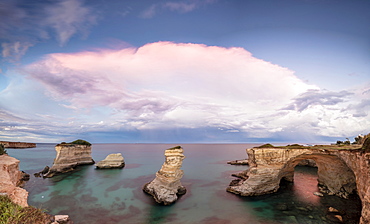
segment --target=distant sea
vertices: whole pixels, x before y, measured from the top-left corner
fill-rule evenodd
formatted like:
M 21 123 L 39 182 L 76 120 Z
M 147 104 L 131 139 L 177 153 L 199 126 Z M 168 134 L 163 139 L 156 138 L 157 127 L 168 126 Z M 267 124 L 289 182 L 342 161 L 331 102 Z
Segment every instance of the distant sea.
M 246 159 L 246 149 L 260 144 L 181 144 L 184 150 L 185 159 L 183 163 L 184 176 L 182 182 L 187 189 L 187 193 L 174 204 L 169 206 L 157 205 L 153 199 L 142 191 L 142 185 L 154 179 L 156 173 L 161 167 L 164 161 L 164 150 L 177 145 L 173 144 L 93 144 L 92 151 L 92 157 L 97 162 L 104 159 L 109 153 L 120 153 L 124 156 L 126 164 L 125 169 L 97 170 L 94 165 L 83 166 L 71 173 L 60 175 L 49 179 L 37 178 L 32 174 L 42 170 L 46 165 L 51 166 L 56 153 L 54 148 L 55 144 L 37 144 L 37 148 L 23 149 L 7 149 L 9 155 L 21 160 L 20 169 L 32 175 L 31 179 L 26 183 L 25 188 L 29 193 L 28 204 L 45 209 L 52 214 L 68 214 L 75 224 L 137 224 L 175 224 L 236 224 L 240 223 L 261 224 L 298 223 L 302 224 L 335 223 L 327 217 L 329 207 L 333 207 L 346 213 L 341 215 L 347 219 L 346 223 L 358 223 L 360 215 L 361 204 L 357 196 L 347 200 L 332 196 L 319 197 L 312 195 L 317 189 L 317 168 L 296 167 L 294 184 L 290 183 L 283 184 L 277 193 L 256 197 L 242 197 L 226 192 L 226 188 L 233 178 L 231 174 L 246 170 L 248 166 L 235 166 L 227 164 L 227 160 Z

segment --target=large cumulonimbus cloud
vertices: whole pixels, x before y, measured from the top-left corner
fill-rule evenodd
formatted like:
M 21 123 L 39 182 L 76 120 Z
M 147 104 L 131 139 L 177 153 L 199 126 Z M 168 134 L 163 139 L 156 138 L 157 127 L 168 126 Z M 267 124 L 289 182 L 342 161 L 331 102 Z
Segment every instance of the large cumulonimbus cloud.
M 119 111 L 130 120 L 138 120 L 149 126 L 159 120 L 169 121 L 188 126 L 217 125 L 236 119 L 243 119 L 238 117 L 262 115 L 287 103 L 294 97 L 306 91 L 317 87 L 306 84 L 296 77 L 291 70 L 264 61 L 253 57 L 250 53 L 241 48 L 226 48 L 193 44 L 177 44 L 169 42 L 159 42 L 145 45 L 137 49 L 132 48 L 119 50 L 102 50 L 98 52 L 84 52 L 73 54 L 51 54 L 44 60 L 28 66 L 26 70 L 30 76 L 44 84 L 51 96 L 58 100 L 67 101 L 76 107 L 93 107 L 100 106 L 112 108 Z
M 283 140 L 298 134 L 310 136 L 349 136 L 365 130 L 369 125 L 368 114 L 360 113 L 362 108 L 368 108 L 367 101 L 368 92 L 362 91 L 360 95 L 353 90 L 334 92 L 320 89 L 316 86 L 307 84 L 295 76 L 292 70 L 256 58 L 243 48 L 227 48 L 194 44 L 163 42 L 156 42 L 137 48 L 128 48 L 117 50 L 102 49 L 92 52 L 50 54 L 42 60 L 33 63 L 23 68 L 22 73 L 30 77 L 21 84 L 14 82 L 0 96 L 1 102 L 9 102 L 25 88 L 34 90 L 30 96 L 38 93 L 36 97 L 43 95 L 45 99 L 38 99 L 38 105 L 43 105 L 43 109 L 32 108 L 32 114 L 37 114 L 37 127 L 32 134 L 39 134 L 40 130 L 58 135 L 68 133 L 127 130 L 139 131 L 178 128 L 196 129 L 203 128 L 215 128 L 227 133 L 244 133 L 244 137 L 257 138 L 277 137 Z M 34 101 L 27 100 L 24 104 L 31 108 Z M 18 115 L 14 107 L 11 114 Z M 30 114 L 26 119 L 33 119 Z M 17 100 L 23 100 L 19 95 Z

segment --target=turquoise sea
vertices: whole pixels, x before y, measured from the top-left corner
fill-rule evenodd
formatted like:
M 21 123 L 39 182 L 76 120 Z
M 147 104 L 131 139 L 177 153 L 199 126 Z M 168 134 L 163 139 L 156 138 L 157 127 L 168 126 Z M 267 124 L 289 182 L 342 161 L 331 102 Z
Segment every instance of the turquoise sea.
M 121 152 L 124 157 L 126 164 L 125 169 L 97 170 L 94 165 L 83 166 L 71 173 L 65 174 L 48 179 L 36 178 L 32 174 L 42 170 L 46 165 L 51 166 L 56 153 L 54 148 L 55 144 L 37 144 L 37 148 L 25 149 L 7 149 L 9 155 L 21 160 L 20 169 L 31 175 L 31 179 L 23 187 L 29 192 L 28 204 L 45 209 L 52 214 L 68 214 L 76 224 L 113 224 L 117 223 L 142 224 L 150 224 L 154 223 L 163 224 L 171 223 L 180 224 L 236 224 L 241 223 L 262 224 L 297 223 L 303 224 L 336 223 L 332 218 L 332 214 L 327 211 L 330 206 L 338 209 L 345 223 L 358 223 L 361 207 L 360 200 L 354 196 L 348 200 L 332 196 L 319 197 L 312 194 L 317 190 L 317 168 L 296 167 L 294 184 L 290 183 L 283 183 L 280 190 L 274 194 L 256 197 L 242 197 L 226 192 L 226 188 L 233 178 L 231 174 L 247 169 L 247 166 L 236 166 L 225 164 L 230 160 L 243 159 L 247 157 L 245 149 L 260 144 L 181 144 L 184 150 L 185 159 L 183 163 L 184 176 L 182 182 L 187 189 L 187 193 L 174 204 L 169 206 L 164 206 L 156 204 L 153 199 L 142 191 L 142 185 L 154 179 L 156 173 L 161 167 L 164 161 L 164 150 L 177 145 L 171 144 L 93 144 L 92 151 L 92 157 L 97 162 L 104 159 L 108 154 Z

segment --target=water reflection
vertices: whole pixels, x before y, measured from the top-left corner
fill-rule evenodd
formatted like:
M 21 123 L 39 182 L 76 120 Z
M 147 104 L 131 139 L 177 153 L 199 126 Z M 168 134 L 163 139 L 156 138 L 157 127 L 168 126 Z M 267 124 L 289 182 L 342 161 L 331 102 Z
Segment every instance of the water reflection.
M 296 197 L 303 202 L 314 205 L 319 205 L 320 201 L 320 197 L 313 194 L 314 192 L 318 192 L 319 191 L 317 177 L 318 179 L 317 172 L 317 168 L 311 167 L 310 168 L 306 167 L 297 166 L 295 167 L 294 180 L 294 184 L 292 189 L 295 196 Z

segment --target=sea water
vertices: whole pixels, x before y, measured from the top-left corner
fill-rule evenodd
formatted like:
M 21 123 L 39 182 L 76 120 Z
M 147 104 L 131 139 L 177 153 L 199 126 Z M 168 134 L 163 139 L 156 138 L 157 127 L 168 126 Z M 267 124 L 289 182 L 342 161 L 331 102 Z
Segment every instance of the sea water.
M 186 158 L 183 162 L 184 175 L 181 182 L 187 189 L 187 193 L 175 203 L 169 206 L 158 205 L 153 198 L 142 191 L 142 186 L 155 178 L 155 174 L 161 167 L 164 161 L 164 150 L 177 145 L 171 144 L 92 144 L 92 157 L 97 162 L 104 159 L 110 153 L 120 153 L 125 157 L 126 166 L 122 169 L 97 169 L 92 165 L 81 166 L 73 172 L 45 179 L 33 177 L 33 173 L 40 172 L 46 165 L 51 166 L 56 155 L 55 144 L 37 144 L 37 148 L 23 149 L 7 149 L 9 155 L 21 160 L 20 169 L 31 175 L 31 179 L 23 186 L 29 193 L 28 204 L 41 208 L 52 214 L 68 214 L 75 224 L 97 224 L 132 223 L 164 224 L 168 223 L 189 224 L 193 223 L 210 224 L 246 223 L 250 224 L 311 223 L 336 223 L 328 211 L 329 206 L 338 209 L 346 223 L 358 223 L 360 215 L 361 203 L 358 197 L 354 196 L 347 200 L 334 196 L 319 197 L 312 194 L 317 190 L 317 168 L 296 167 L 294 183 L 283 183 L 277 193 L 256 197 L 241 197 L 225 191 L 233 177 L 230 175 L 245 170 L 249 167 L 228 165 L 226 161 L 247 158 L 246 149 L 260 144 L 182 144 Z

